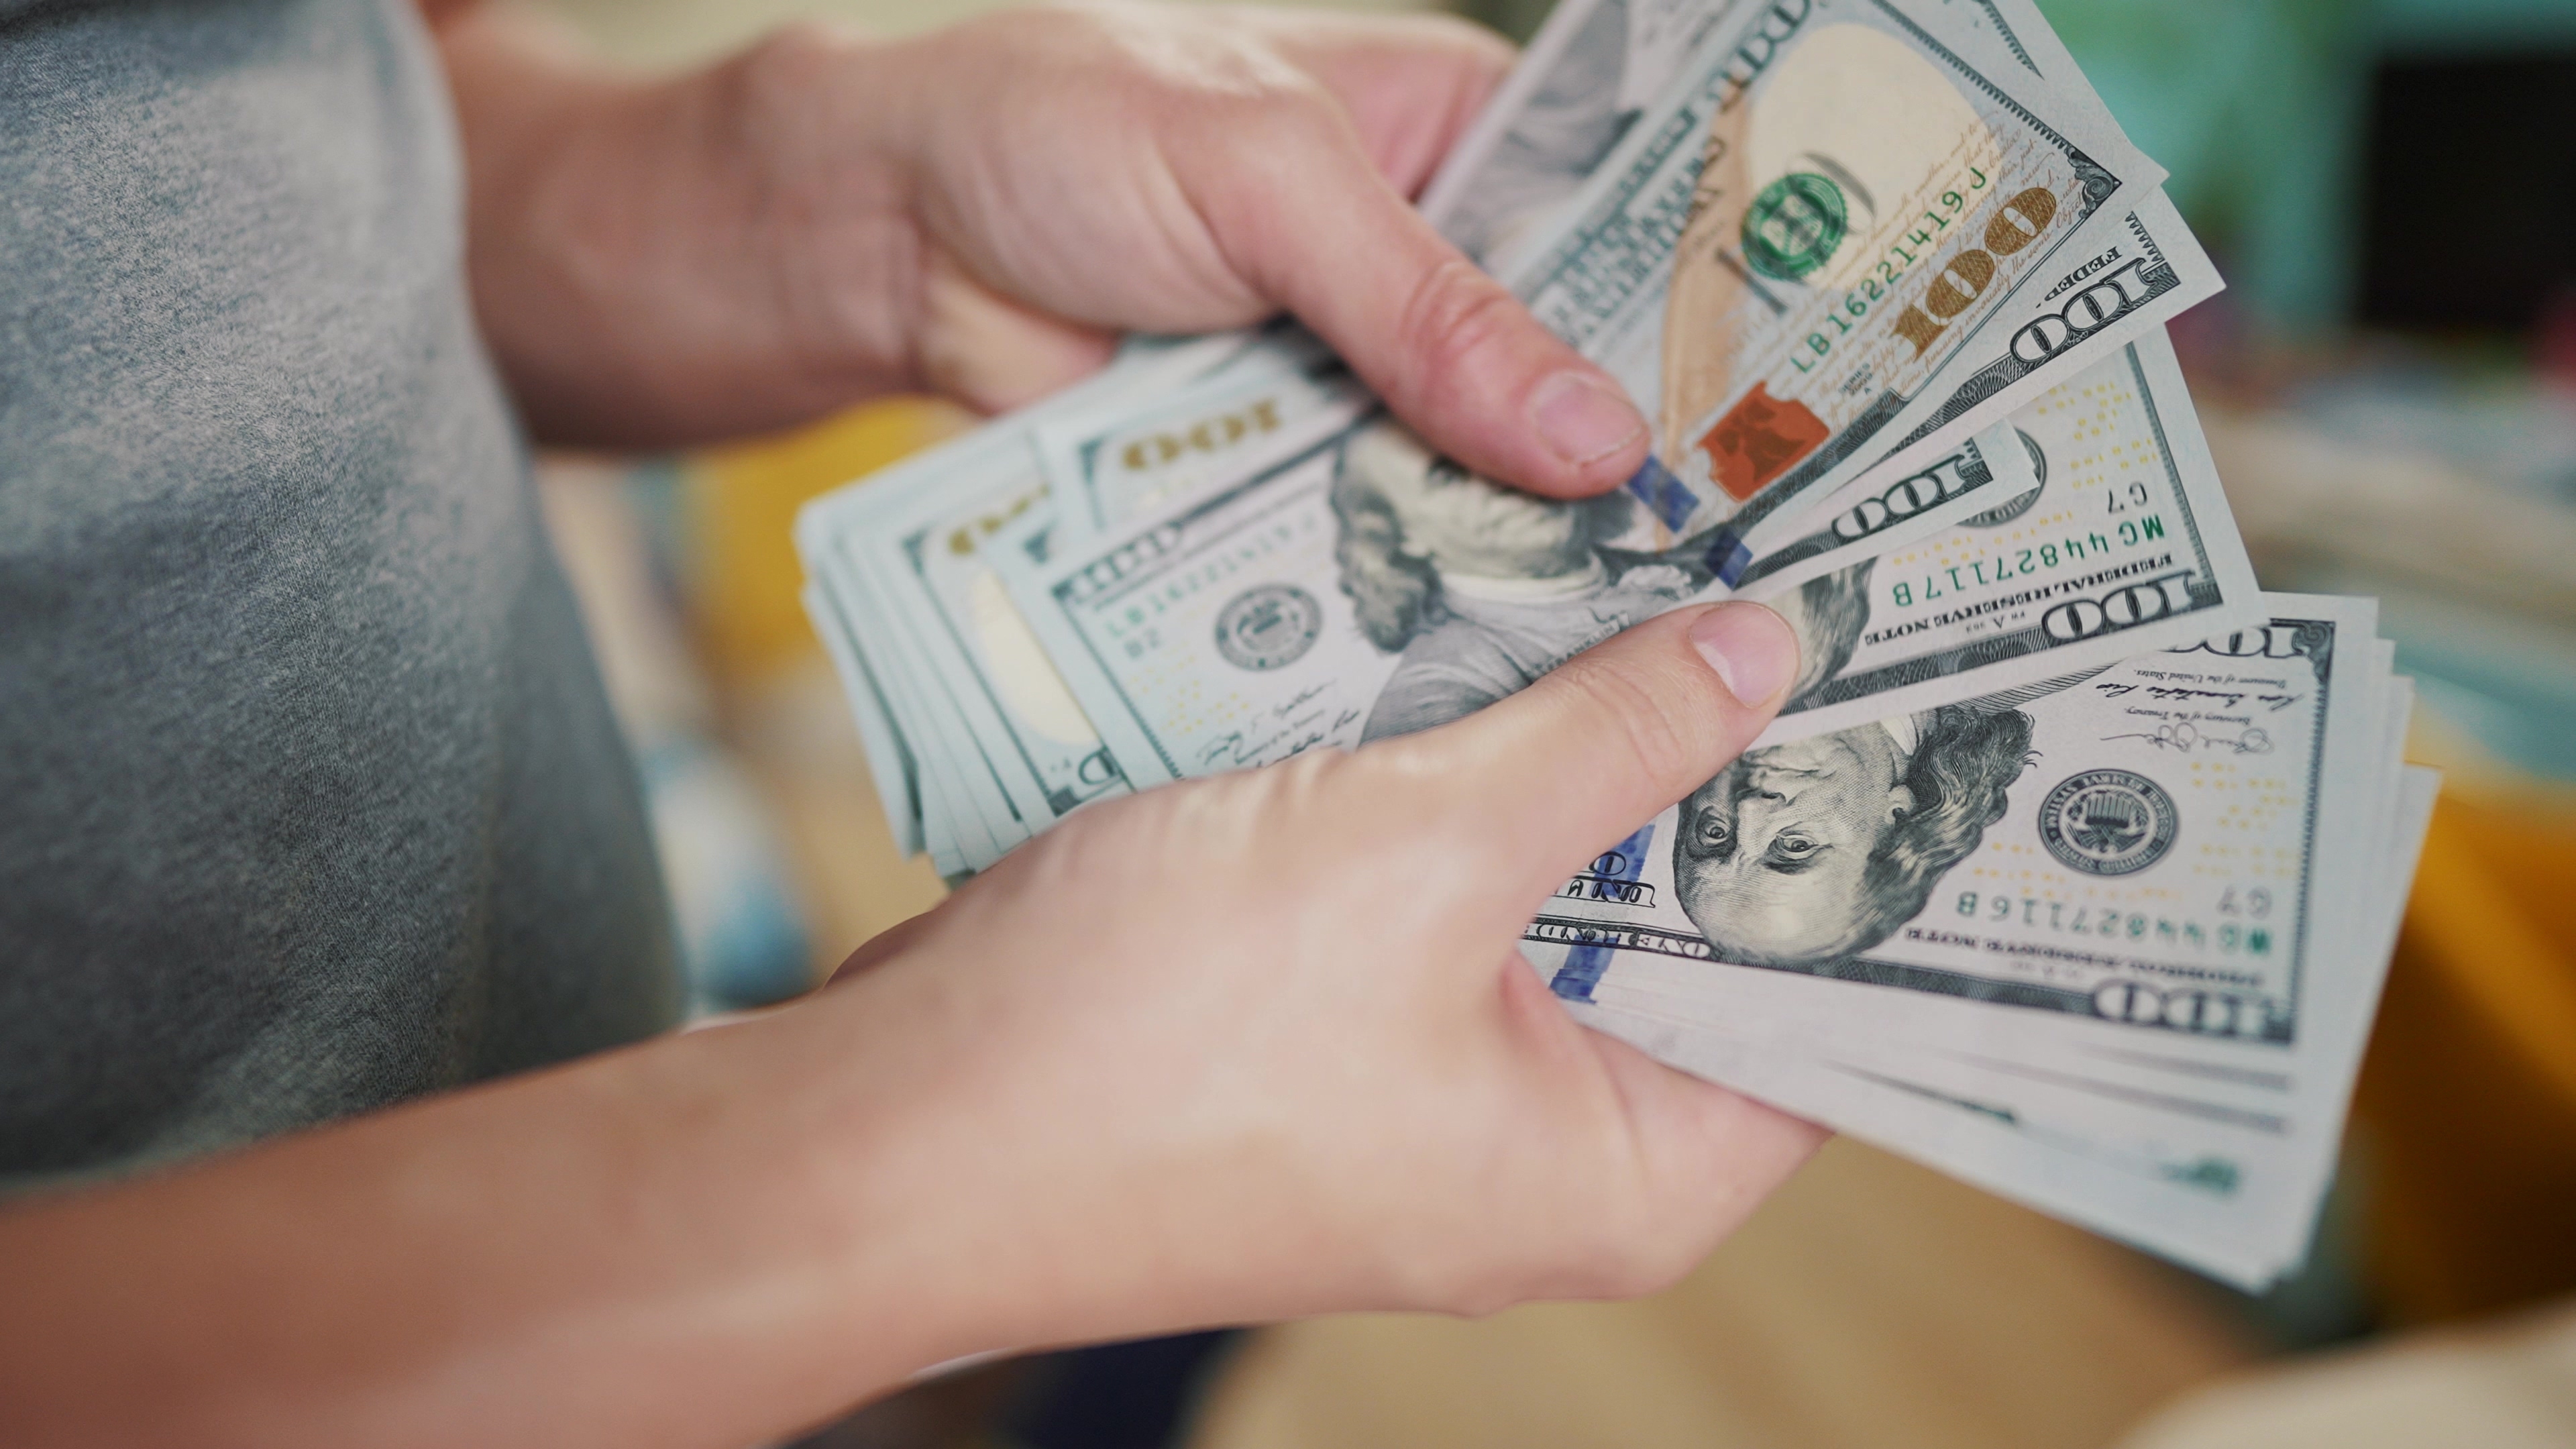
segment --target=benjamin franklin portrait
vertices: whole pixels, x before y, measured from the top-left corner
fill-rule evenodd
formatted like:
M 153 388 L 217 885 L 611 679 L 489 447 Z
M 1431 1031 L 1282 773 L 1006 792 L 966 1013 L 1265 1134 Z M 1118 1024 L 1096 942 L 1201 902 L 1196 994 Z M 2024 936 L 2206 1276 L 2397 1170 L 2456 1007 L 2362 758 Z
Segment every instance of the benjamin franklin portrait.
M 1585 20 L 1525 103 L 1520 115 L 1476 173 L 1474 190 L 1459 199 L 1443 230 L 1464 252 L 1490 266 L 1496 254 L 1525 232 L 1532 230 L 1574 193 L 1640 114 L 1625 77 L 1630 64 L 1631 25 L 1626 0 L 1603 0 Z
M 1800 668 L 1782 708 L 1795 710 L 1820 686 L 1838 675 L 1851 659 L 1869 620 L 1869 585 L 1875 560 L 1867 560 L 1810 580 L 1781 595 L 1760 600 L 1788 621 L 1800 645 Z
M 1978 847 L 1983 831 L 2006 813 L 2007 791 L 2027 764 L 2033 721 L 2018 710 L 1952 705 L 1788 744 L 1750 751 L 1683 802 L 1672 860 L 1675 892 L 1684 911 L 1725 962 L 1811 970 L 1868 950 L 1921 910 L 1939 878 Z
M 1399 423 L 1382 419 L 1364 427 L 1344 446 L 1331 491 L 1341 589 L 1353 602 L 1360 629 L 1379 649 L 1402 656 L 1364 724 L 1363 742 L 1446 723 L 1522 689 L 1575 654 L 1694 595 L 1712 582 L 1702 539 L 1653 555 L 1608 546 L 1627 528 L 1633 504 L 1624 492 L 1573 501 L 1543 499 L 1493 483 L 1432 452 Z M 1790 693 L 1790 707 L 1848 663 L 1868 618 L 1869 564 L 1866 560 L 1767 601 L 1799 635 L 1802 667 Z
M 1353 602 L 1360 629 L 1378 648 L 1402 656 L 1364 725 L 1364 742 L 1451 721 L 1524 688 L 1572 655 L 1676 604 L 1708 583 L 1705 568 L 1603 546 L 1626 527 L 1632 502 L 1622 493 L 1575 501 L 1543 499 L 1489 482 L 1434 453 L 1398 423 L 1383 419 L 1359 430 L 1345 446 L 1331 491 L 1341 589 Z

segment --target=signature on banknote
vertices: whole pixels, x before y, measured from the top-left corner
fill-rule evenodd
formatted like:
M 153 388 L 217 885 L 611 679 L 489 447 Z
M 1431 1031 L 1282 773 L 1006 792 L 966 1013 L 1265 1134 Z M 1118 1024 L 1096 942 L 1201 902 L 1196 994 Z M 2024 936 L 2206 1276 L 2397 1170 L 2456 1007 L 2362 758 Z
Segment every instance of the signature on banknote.
M 1282 728 L 1264 735 L 1242 730 L 1230 731 L 1208 742 L 1200 751 L 1199 764 L 1210 770 L 1234 769 L 1286 759 L 1329 743 L 1360 722 L 1362 715 L 1357 711 L 1346 709 L 1336 712 L 1314 709 L 1284 720 Z M 1306 699 L 1323 691 L 1307 691 Z
M 2102 737 L 2103 742 L 2132 739 L 2142 740 L 2155 747 L 2170 749 L 2183 754 L 2196 752 L 2255 756 L 2273 753 L 2274 744 L 2268 733 L 2257 725 L 2233 735 L 2203 730 L 2191 722 L 2169 722 L 2150 732 L 2135 732 Z

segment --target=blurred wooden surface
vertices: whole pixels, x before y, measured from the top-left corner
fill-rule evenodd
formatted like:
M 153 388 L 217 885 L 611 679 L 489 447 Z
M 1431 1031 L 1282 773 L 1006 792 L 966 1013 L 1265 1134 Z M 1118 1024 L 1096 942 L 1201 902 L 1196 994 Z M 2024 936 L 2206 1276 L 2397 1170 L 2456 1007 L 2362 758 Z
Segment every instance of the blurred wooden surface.
M 1266 1331 L 1231 1368 L 1208 1400 L 1194 1449 L 1732 1449 L 1736 1446 L 1838 1449 L 2075 1449 L 2111 1443 L 2160 1402 L 2256 1356 L 2212 1297 L 2176 1273 L 2134 1253 L 1857 1143 L 1835 1142 L 1681 1286 L 1627 1305 L 1538 1305 L 1472 1321 L 1426 1316 L 1358 1316 L 1318 1320 Z
M 2526 1315 L 2388 1338 L 2226 1380 L 2193 1393 L 2142 1428 L 2122 1449 L 2490 1449 L 2565 1449 L 2576 1444 L 2576 1300 Z

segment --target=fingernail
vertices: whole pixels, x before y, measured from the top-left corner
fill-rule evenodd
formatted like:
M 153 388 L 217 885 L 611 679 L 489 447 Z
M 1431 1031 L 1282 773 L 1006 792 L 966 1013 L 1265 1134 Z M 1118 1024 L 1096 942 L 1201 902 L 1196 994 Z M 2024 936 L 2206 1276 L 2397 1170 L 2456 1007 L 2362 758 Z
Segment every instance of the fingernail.
M 1777 614 L 1762 605 L 1741 601 L 1721 604 L 1700 618 L 1690 629 L 1690 641 L 1738 701 L 1751 705 L 1763 704 L 1789 685 L 1799 665 L 1799 643 L 1792 628 Z
M 1529 411 L 1540 433 L 1552 449 L 1568 462 L 1581 466 L 1616 453 L 1646 434 L 1646 422 L 1626 397 L 1588 373 L 1561 372 L 1543 382 L 1533 394 Z

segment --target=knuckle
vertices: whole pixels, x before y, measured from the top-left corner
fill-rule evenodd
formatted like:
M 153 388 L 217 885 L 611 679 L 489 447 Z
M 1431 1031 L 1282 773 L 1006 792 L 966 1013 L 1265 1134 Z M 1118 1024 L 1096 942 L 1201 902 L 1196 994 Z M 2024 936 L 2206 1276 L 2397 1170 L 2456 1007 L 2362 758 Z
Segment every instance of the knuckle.
M 1505 336 L 1521 319 L 1520 305 L 1498 281 L 1454 254 L 1430 268 L 1415 284 L 1399 317 L 1397 335 L 1406 352 L 1425 370 L 1418 381 L 1427 385 L 1449 374 L 1447 364 Z
M 1173 26 L 1165 16 L 1156 16 L 1157 23 L 1119 25 L 1113 31 L 1128 82 L 1139 82 L 1195 110 L 1226 119 L 1309 126 L 1331 122 L 1339 113 L 1330 93 L 1322 84 L 1254 35 L 1224 26 Z
M 1345 751 L 1315 750 L 1275 764 L 1162 787 L 1135 798 L 1144 802 L 1159 801 L 1167 849 L 1197 860 L 1260 861 L 1265 874 L 1312 882 L 1354 853 L 1346 849 L 1355 827 L 1365 835 L 1368 796 L 1348 788 L 1354 761 Z

